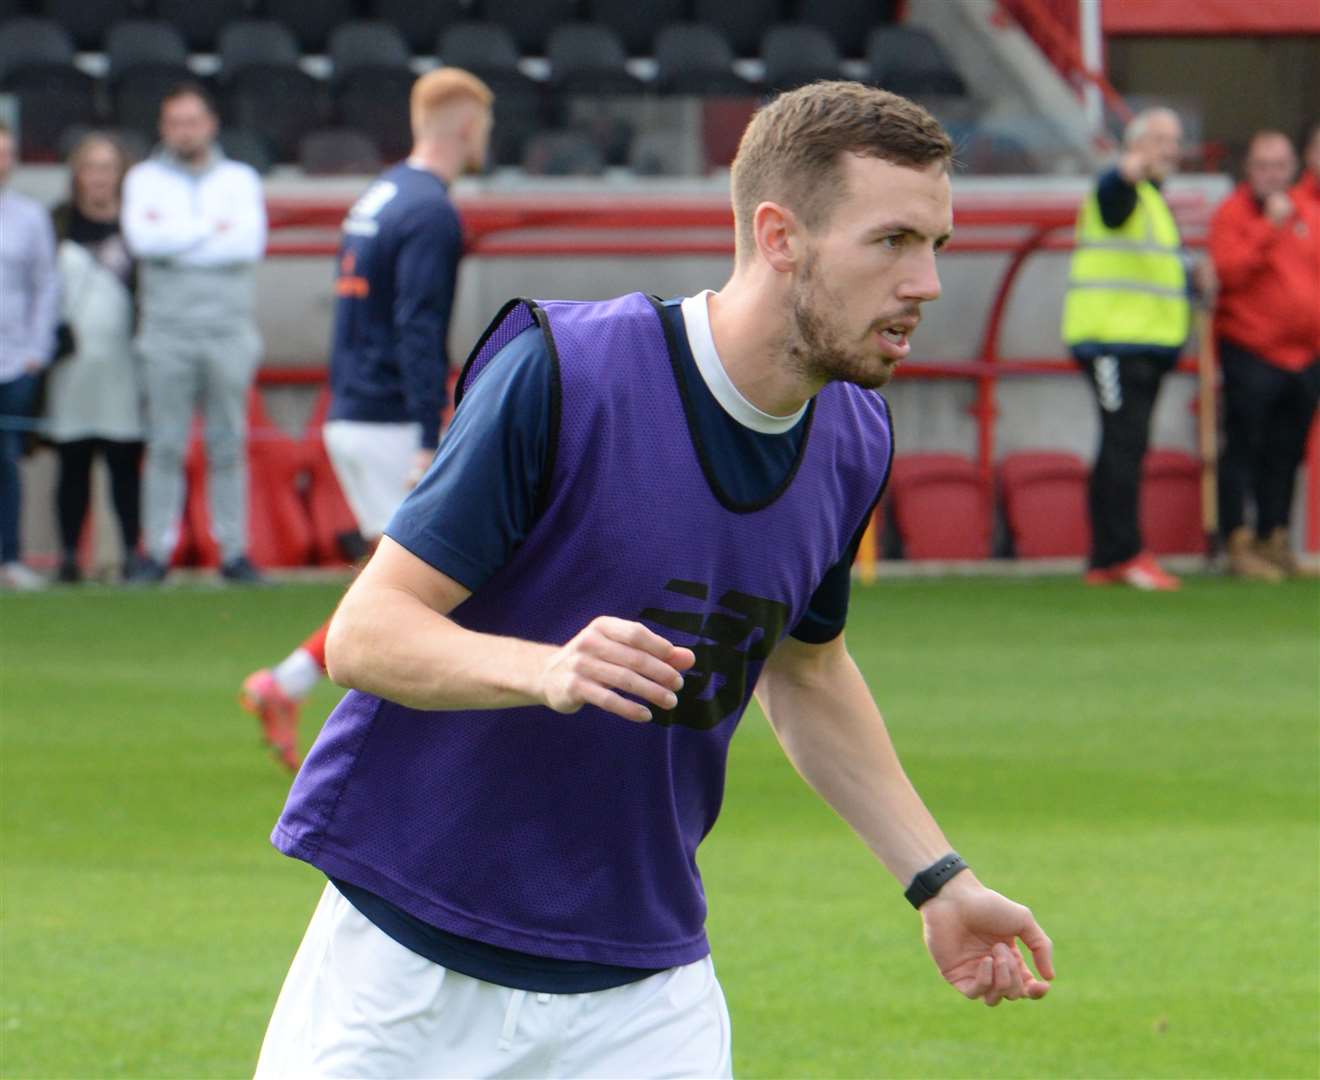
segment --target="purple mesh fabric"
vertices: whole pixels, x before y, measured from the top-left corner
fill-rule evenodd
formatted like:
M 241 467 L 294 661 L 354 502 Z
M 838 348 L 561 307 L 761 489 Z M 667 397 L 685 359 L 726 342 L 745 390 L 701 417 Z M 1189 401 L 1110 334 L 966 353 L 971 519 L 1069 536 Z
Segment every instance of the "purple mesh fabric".
M 516 337 L 535 323 L 534 314 L 529 302 L 520 300 L 512 303 L 492 324 L 477 346 L 464 368 L 459 383 L 459 393 L 464 392 L 480 375 L 491 359 Z
M 431 925 L 488 943 L 547 956 L 644 967 L 683 964 L 706 955 L 705 902 L 695 854 L 721 808 L 728 745 L 770 648 L 799 618 L 825 572 L 839 559 L 878 492 L 892 449 L 887 410 L 877 394 L 836 384 L 820 393 L 803 459 L 788 489 L 767 507 L 739 514 L 722 507 L 706 483 L 688 427 L 658 315 L 645 297 L 636 294 L 601 303 L 547 302 L 542 307 L 559 354 L 562 400 L 558 445 L 546 510 L 512 560 L 452 614 L 470 629 L 560 644 L 600 614 L 640 620 L 699 654 L 677 709 L 640 726 L 589 707 L 569 717 L 538 707 L 485 711 L 421 712 L 351 691 L 328 720 L 297 778 L 272 839 L 280 850 L 383 896 Z M 474 380 L 493 353 L 533 316 L 520 304 L 490 336 L 467 374 Z

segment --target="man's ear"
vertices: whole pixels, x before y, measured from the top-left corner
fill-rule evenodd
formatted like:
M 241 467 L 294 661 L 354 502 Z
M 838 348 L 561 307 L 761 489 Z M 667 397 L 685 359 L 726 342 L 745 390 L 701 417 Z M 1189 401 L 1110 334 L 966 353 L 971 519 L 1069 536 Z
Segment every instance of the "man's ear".
M 792 273 L 797 267 L 802 255 L 802 227 L 795 214 L 788 208 L 774 202 L 764 201 L 755 208 L 753 219 L 753 236 L 760 255 L 776 272 Z

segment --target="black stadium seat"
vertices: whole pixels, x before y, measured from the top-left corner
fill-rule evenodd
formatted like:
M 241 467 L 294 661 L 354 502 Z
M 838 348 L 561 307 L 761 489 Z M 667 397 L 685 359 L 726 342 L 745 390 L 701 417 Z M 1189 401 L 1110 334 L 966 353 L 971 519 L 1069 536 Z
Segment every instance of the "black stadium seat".
M 579 14 L 577 0 L 537 0 L 533 3 L 523 0 L 484 0 L 481 9 L 485 20 L 504 26 L 513 35 L 521 54 L 540 56 L 545 55 L 549 35 L 556 27 L 574 20 Z
M 356 0 L 264 0 L 263 11 L 266 17 L 282 23 L 294 36 L 302 52 L 309 53 L 319 53 L 324 51 L 331 33 L 335 27 L 356 17 Z
M 518 47 L 513 35 L 504 27 L 493 23 L 466 21 L 449 26 L 441 35 L 435 47 L 442 64 L 464 68 L 484 78 L 507 76 L 520 76 Z
M 296 41 L 288 29 L 278 22 L 266 19 L 241 19 L 226 25 L 220 32 L 218 44 L 221 65 L 219 74 L 221 81 L 226 82 L 246 67 L 259 66 L 266 68 L 284 67 L 297 69 L 300 55 Z
M 342 125 L 371 133 L 381 153 L 390 161 L 407 156 L 411 146 L 411 133 L 409 111 L 410 92 L 416 76 L 408 69 L 363 66 L 350 71 L 335 82 L 335 116 Z
M 733 51 L 717 30 L 705 24 L 679 23 L 665 27 L 658 35 L 655 47 L 655 58 L 657 67 L 656 88 L 663 93 L 721 96 L 752 95 L 757 89 L 733 71 Z
M 780 0 L 693 0 L 693 16 L 695 21 L 711 25 L 720 31 L 739 57 L 753 57 L 757 55 L 766 27 L 780 21 L 783 17 Z
M 12 69 L 37 64 L 72 65 L 75 53 L 74 43 L 70 34 L 57 23 L 49 19 L 30 17 L 19 17 L 0 24 L 0 80 Z
M 626 70 L 626 56 L 619 38 L 605 25 L 592 23 L 567 23 L 555 28 L 548 39 L 546 53 L 551 67 L 550 84 L 558 92 L 568 94 L 630 94 L 643 92 L 644 84 Z
M 827 32 L 842 55 L 851 58 L 864 57 L 869 33 L 874 27 L 891 23 L 894 19 L 893 0 L 796 0 L 793 9 L 793 18 L 799 22 L 819 27 Z
M 27 161 L 56 161 L 63 155 L 66 134 L 73 128 L 94 125 L 98 119 L 94 80 L 87 74 L 69 65 L 56 63 L 34 63 L 8 68 L 0 84 L 0 92 L 12 94 L 18 102 L 19 114 L 20 156 Z
M 187 46 L 180 32 L 170 23 L 156 19 L 129 19 L 115 24 L 107 33 L 104 48 L 108 66 L 108 75 L 113 83 L 129 69 L 145 65 L 186 67 L 188 56 Z
M 815 80 L 839 77 L 841 58 L 831 38 L 818 27 L 787 23 L 772 27 L 766 32 L 762 46 L 762 57 L 765 67 L 765 82 L 768 89 L 775 91 L 788 90 Z
M 373 139 L 362 131 L 351 128 L 329 128 L 310 132 L 300 140 L 298 162 L 303 171 L 310 175 L 350 175 L 373 174 L 381 170 L 382 160 L 380 152 Z
M 229 158 L 249 165 L 262 175 L 269 172 L 274 163 L 274 155 L 267 139 L 258 133 L 235 127 L 226 127 L 221 129 L 218 140 L 222 150 Z
M 561 176 L 598 176 L 604 172 L 605 163 L 599 149 L 587 134 L 568 130 L 553 130 L 538 133 L 527 140 L 522 165 L 530 175 Z
M 884 26 L 872 31 L 868 41 L 867 56 L 872 81 L 883 88 L 905 95 L 938 95 L 965 96 L 968 88 L 937 41 L 921 28 L 906 26 Z
M 180 84 L 196 78 L 184 65 L 142 63 L 126 68 L 110 81 L 111 118 L 116 126 L 133 133 L 150 143 L 156 141 L 159 125 L 160 104 L 164 96 Z
M 181 32 L 191 52 L 212 52 L 216 50 L 221 30 L 231 23 L 249 16 L 253 9 L 252 0 L 154 0 L 154 10 L 157 17 L 168 21 Z
M 101 51 L 107 30 L 116 22 L 140 16 L 144 13 L 142 4 L 135 0 L 41 0 L 40 9 L 44 16 L 56 22 L 70 34 L 77 48 L 86 51 Z
M 392 23 L 399 31 L 414 54 L 426 54 L 432 51 L 437 40 L 446 28 L 469 17 L 467 0 L 371 0 L 367 9 L 372 18 Z
M 586 0 L 587 6 L 584 17 L 607 26 L 618 36 L 629 55 L 653 55 L 655 48 L 655 40 L 664 26 L 683 21 L 686 5 L 685 0 L 647 0 L 643 3 L 636 0 Z
M 279 65 L 247 64 L 228 77 L 223 84 L 222 110 L 226 124 L 253 132 L 266 140 L 278 161 L 291 161 L 296 158 L 298 142 L 305 133 L 325 124 L 330 113 L 323 83 L 296 67 Z
M 515 165 L 521 162 L 524 142 L 547 121 L 548 100 L 542 85 L 521 72 L 516 42 L 505 28 L 492 23 L 460 22 L 450 27 L 441 34 L 435 50 L 443 64 L 466 69 L 486 81 L 495 94 L 494 119 L 491 150 L 492 161 L 499 165 Z
M 332 77 L 337 81 L 355 69 L 370 68 L 409 70 L 410 55 L 408 46 L 397 28 L 391 23 L 381 20 L 354 20 L 337 27 L 330 36 L 328 52 L 332 68 Z

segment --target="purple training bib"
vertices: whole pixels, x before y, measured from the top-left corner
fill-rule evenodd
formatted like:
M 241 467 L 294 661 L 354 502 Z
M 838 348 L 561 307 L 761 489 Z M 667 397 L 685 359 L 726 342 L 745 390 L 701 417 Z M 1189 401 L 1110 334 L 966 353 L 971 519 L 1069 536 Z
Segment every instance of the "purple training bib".
M 426 713 L 353 690 L 333 711 L 298 775 L 271 839 L 282 852 L 376 893 L 435 927 L 482 942 L 544 956 L 636 967 L 668 967 L 697 960 L 709 951 L 704 930 L 706 907 L 695 851 L 720 812 L 728 745 L 768 654 L 802 615 L 825 573 L 840 560 L 874 502 L 889 468 L 893 443 L 887 408 L 879 394 L 846 384 L 830 384 L 812 402 L 800 460 L 777 495 L 757 508 L 732 506 L 713 488 L 684 405 L 680 373 L 655 302 L 635 293 L 607 302 L 515 302 L 506 307 L 483 337 L 464 371 L 459 395 L 515 335 L 539 323 L 559 373 L 552 427 L 552 462 L 539 519 L 513 557 L 450 616 L 470 630 L 562 644 L 600 614 L 638 620 L 698 656 L 675 708 L 640 726 L 589 706 L 569 717 L 541 707 Z

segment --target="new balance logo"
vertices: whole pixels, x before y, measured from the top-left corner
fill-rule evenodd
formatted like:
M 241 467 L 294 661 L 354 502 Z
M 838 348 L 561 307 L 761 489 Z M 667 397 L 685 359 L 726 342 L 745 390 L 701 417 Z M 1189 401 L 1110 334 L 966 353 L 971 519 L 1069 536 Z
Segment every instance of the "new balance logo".
M 747 693 L 749 663 L 766 660 L 782 634 L 789 615 L 788 605 L 730 589 L 721 595 L 716 606 L 724 610 L 710 611 L 705 603 L 676 610 L 645 608 L 639 618 L 702 640 L 691 646 L 697 659 L 692 669 L 685 673 L 685 684 L 674 709 L 667 711 L 652 709 L 654 724 L 679 725 L 699 730 L 710 730 L 739 710 Z M 708 598 L 708 588 L 699 583 L 675 579 L 665 584 L 666 593 L 704 603 Z

